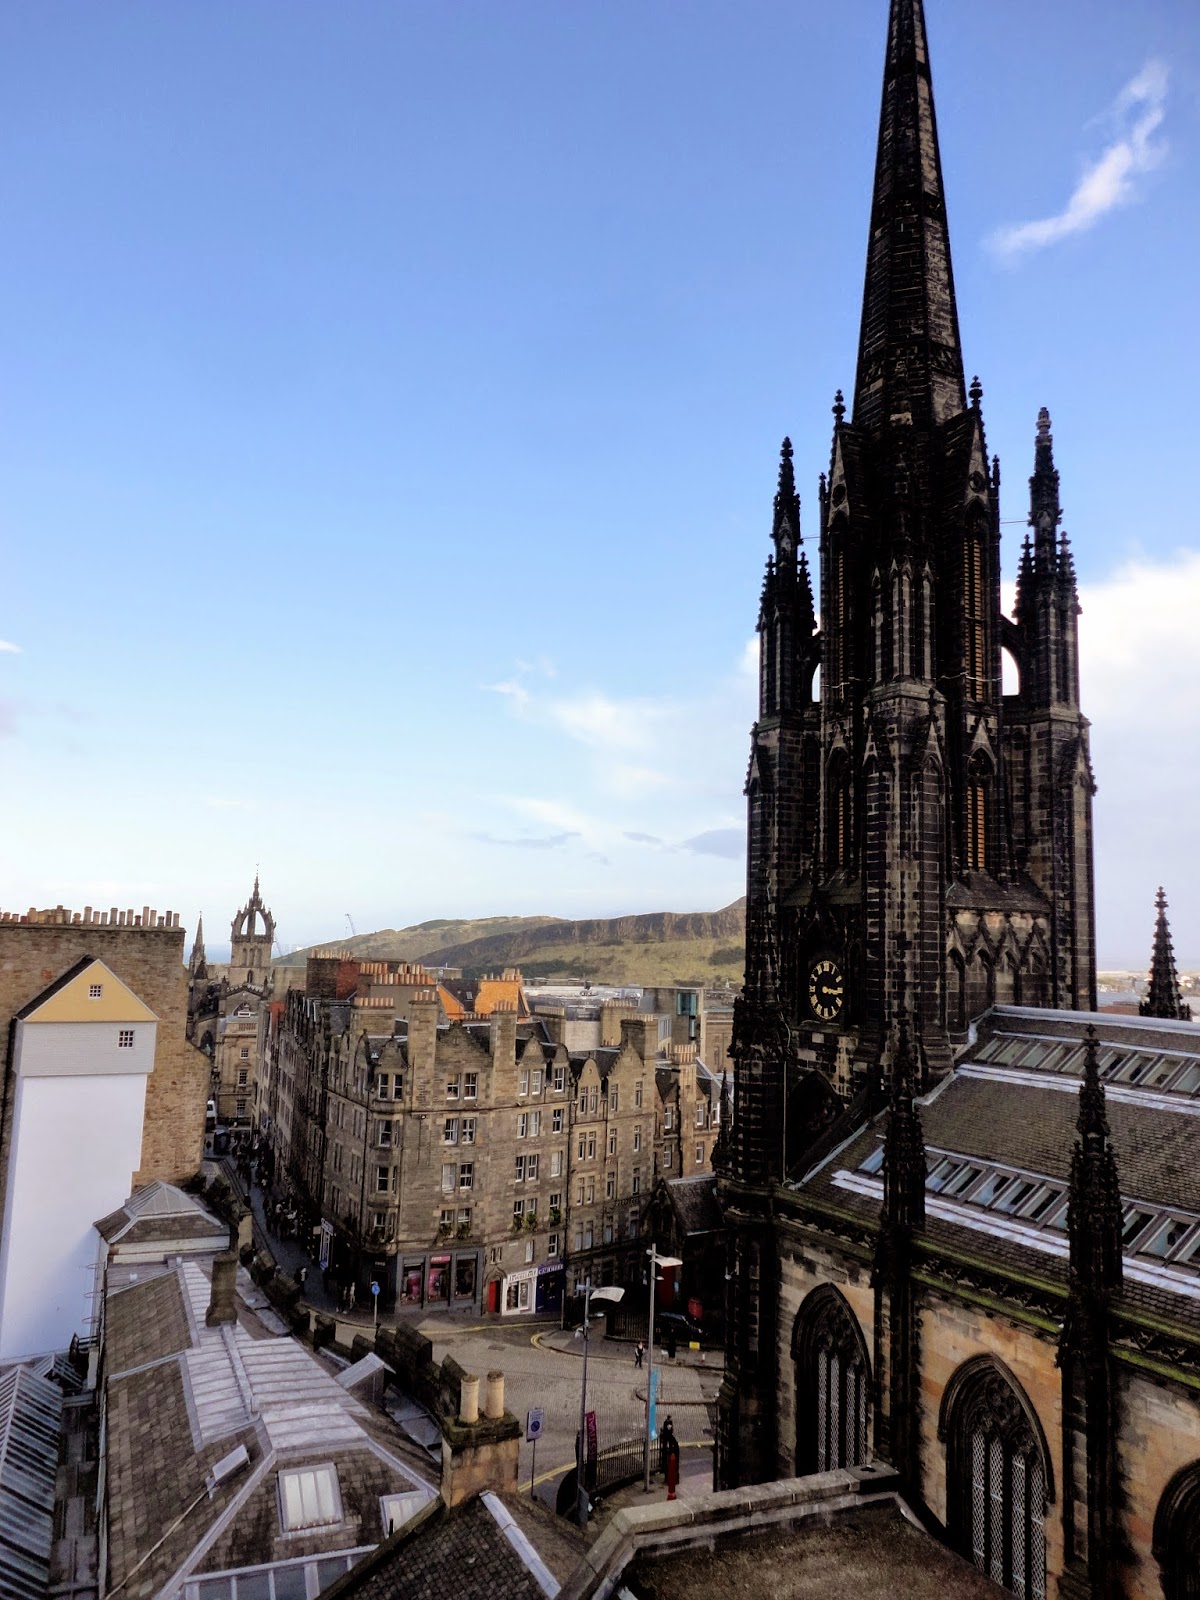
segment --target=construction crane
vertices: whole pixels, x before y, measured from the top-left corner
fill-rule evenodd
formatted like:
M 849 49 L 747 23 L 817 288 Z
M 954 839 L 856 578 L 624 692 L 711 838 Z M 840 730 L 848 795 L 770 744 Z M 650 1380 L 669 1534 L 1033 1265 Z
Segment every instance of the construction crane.
M 352 917 L 348 911 L 345 915 L 346 920 L 349 925 L 352 936 L 356 937 L 356 929 Z

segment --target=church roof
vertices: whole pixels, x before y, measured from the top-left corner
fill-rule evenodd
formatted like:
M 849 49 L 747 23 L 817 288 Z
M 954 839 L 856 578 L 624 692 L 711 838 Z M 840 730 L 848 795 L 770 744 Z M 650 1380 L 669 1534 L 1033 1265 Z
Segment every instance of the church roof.
M 1088 1026 L 1098 1034 L 1098 1063 L 1121 1187 L 1125 1284 L 1118 1304 L 1131 1317 L 1150 1312 L 1193 1334 L 1200 1333 L 1200 1172 L 1193 1157 L 1200 1128 L 1200 1025 L 1104 1015 L 1013 1008 L 996 1008 L 948 1077 L 920 1104 L 927 1158 L 925 1245 L 986 1265 L 988 1270 L 1037 1281 L 1065 1300 L 1069 1254 L 1066 1209 Z M 824 1205 L 851 1212 L 872 1228 L 877 1226 L 883 1191 L 881 1168 L 885 1119 L 881 1116 L 862 1129 L 796 1187 Z

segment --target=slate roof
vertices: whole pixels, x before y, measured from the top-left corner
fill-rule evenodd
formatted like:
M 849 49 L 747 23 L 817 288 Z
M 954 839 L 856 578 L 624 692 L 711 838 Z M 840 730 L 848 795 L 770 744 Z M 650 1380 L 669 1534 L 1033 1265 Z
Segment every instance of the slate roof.
M 720 1231 L 725 1226 L 717 1199 L 716 1178 L 712 1173 L 704 1175 L 667 1180 L 666 1189 L 683 1233 L 688 1236 Z
M 1007 1592 L 918 1528 L 894 1506 L 843 1511 L 792 1526 L 746 1528 L 682 1549 L 640 1551 L 621 1573 L 621 1587 L 640 1600 L 698 1600 L 735 1595 L 741 1600 L 841 1600 L 850 1595 L 862 1600 L 999 1600 Z
M 439 1500 L 363 1559 L 323 1595 L 324 1600 L 431 1600 L 536 1600 L 547 1600 L 546 1592 L 511 1543 L 480 1496 L 448 1511 Z
M 205 1477 L 212 1465 L 238 1443 L 244 1443 L 253 1463 L 260 1455 L 252 1429 L 197 1450 L 193 1442 L 180 1364 L 168 1361 L 107 1385 L 107 1478 L 109 1588 L 125 1582 L 122 1594 L 130 1600 L 149 1600 L 175 1571 L 245 1485 L 245 1473 L 237 1474 L 218 1487 L 213 1498 L 205 1494 Z M 182 1524 L 159 1543 L 164 1533 L 189 1506 L 193 1507 Z
M 919 1106 L 931 1170 L 940 1151 L 1067 1185 L 1079 1111 L 1077 1063 L 1083 1051 L 1036 1050 L 1038 1038 L 1082 1045 L 1087 1027 L 1095 1025 L 1106 1092 L 1106 1106 L 1124 1201 L 1200 1216 L 1200 1104 L 1189 1092 L 1165 1092 L 1128 1079 L 1139 1049 L 1151 1063 L 1164 1051 L 1200 1061 L 1200 1027 L 1171 1022 L 1146 1028 L 1145 1020 L 997 1007 L 953 1071 Z M 1067 1234 L 929 1190 L 924 1241 L 936 1251 L 1047 1288 L 1053 1296 L 1065 1296 L 1068 1275 Z M 1152 1317 L 1194 1337 L 1200 1334 L 1200 1258 L 1179 1267 L 1143 1253 L 1137 1233 L 1130 1233 L 1121 1308 L 1131 1318 Z M 877 1228 L 882 1187 L 879 1174 L 864 1177 L 861 1164 L 883 1140 L 887 1117 L 880 1115 L 795 1186 L 823 1209 L 856 1219 L 869 1230 Z M 1026 1052 L 1020 1040 L 1034 1041 Z
M 126 1600 L 151 1600 L 175 1574 L 260 1566 L 312 1555 L 360 1550 L 382 1538 L 381 1495 L 433 1489 L 397 1459 L 404 1442 L 385 1419 L 346 1391 L 318 1359 L 291 1337 L 266 1337 L 239 1297 L 239 1322 L 209 1329 L 205 1322 L 211 1282 L 193 1258 L 105 1296 L 104 1353 L 107 1410 L 106 1512 L 108 1521 L 109 1587 L 121 1584 Z M 334 1464 L 344 1515 L 339 1525 L 281 1537 L 277 1477 L 282 1467 Z M 209 1494 L 205 1481 L 214 1465 L 241 1444 L 249 1457 Z M 239 1273 L 239 1293 L 255 1294 Z M 198 1547 L 211 1536 L 213 1544 L 200 1556 Z
M 184 1351 L 190 1347 L 192 1338 L 184 1302 L 176 1274 L 168 1273 L 108 1296 L 105 1309 L 105 1357 L 108 1373 L 113 1376 Z

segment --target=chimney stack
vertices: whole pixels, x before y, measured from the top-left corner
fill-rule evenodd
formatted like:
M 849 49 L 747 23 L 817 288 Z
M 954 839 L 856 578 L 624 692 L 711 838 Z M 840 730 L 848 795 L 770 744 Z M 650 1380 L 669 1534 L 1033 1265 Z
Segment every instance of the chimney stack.
M 206 1315 L 206 1325 L 210 1327 L 236 1323 L 236 1277 L 239 1257 L 231 1250 L 215 1257 L 213 1261 L 210 1303 Z

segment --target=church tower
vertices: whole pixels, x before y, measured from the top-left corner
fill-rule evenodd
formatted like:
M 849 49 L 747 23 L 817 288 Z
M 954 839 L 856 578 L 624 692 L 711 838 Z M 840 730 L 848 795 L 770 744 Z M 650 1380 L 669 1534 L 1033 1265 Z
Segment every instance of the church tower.
M 1001 612 L 1000 465 L 988 452 L 980 380 L 965 381 L 923 0 L 891 0 L 853 406 L 837 393 L 829 468 L 818 495 L 819 613 L 802 544 L 790 442 L 784 441 L 759 618 L 760 696 L 748 770 L 747 965 L 731 1050 L 736 1062 L 733 1131 L 723 1154 L 722 1193 L 731 1230 L 729 1341 L 718 1452 L 719 1482 L 745 1482 L 772 1474 L 774 1389 L 769 1192 L 886 1100 L 904 1013 L 922 1042 L 912 1094 L 947 1073 L 972 1021 L 996 1003 L 1092 1009 L 1095 1001 L 1091 767 L 1079 696 L 1076 577 L 1062 518 L 1048 413 L 1038 419 L 1029 523 L 1013 620 Z M 1019 692 L 1003 694 L 1003 651 L 1019 672 Z
M 272 915 L 262 902 L 257 872 L 252 893 L 246 906 L 239 911 L 231 925 L 231 952 L 228 981 L 231 987 L 246 986 L 264 988 L 268 981 L 272 964 L 272 950 L 275 934 L 275 925 Z

